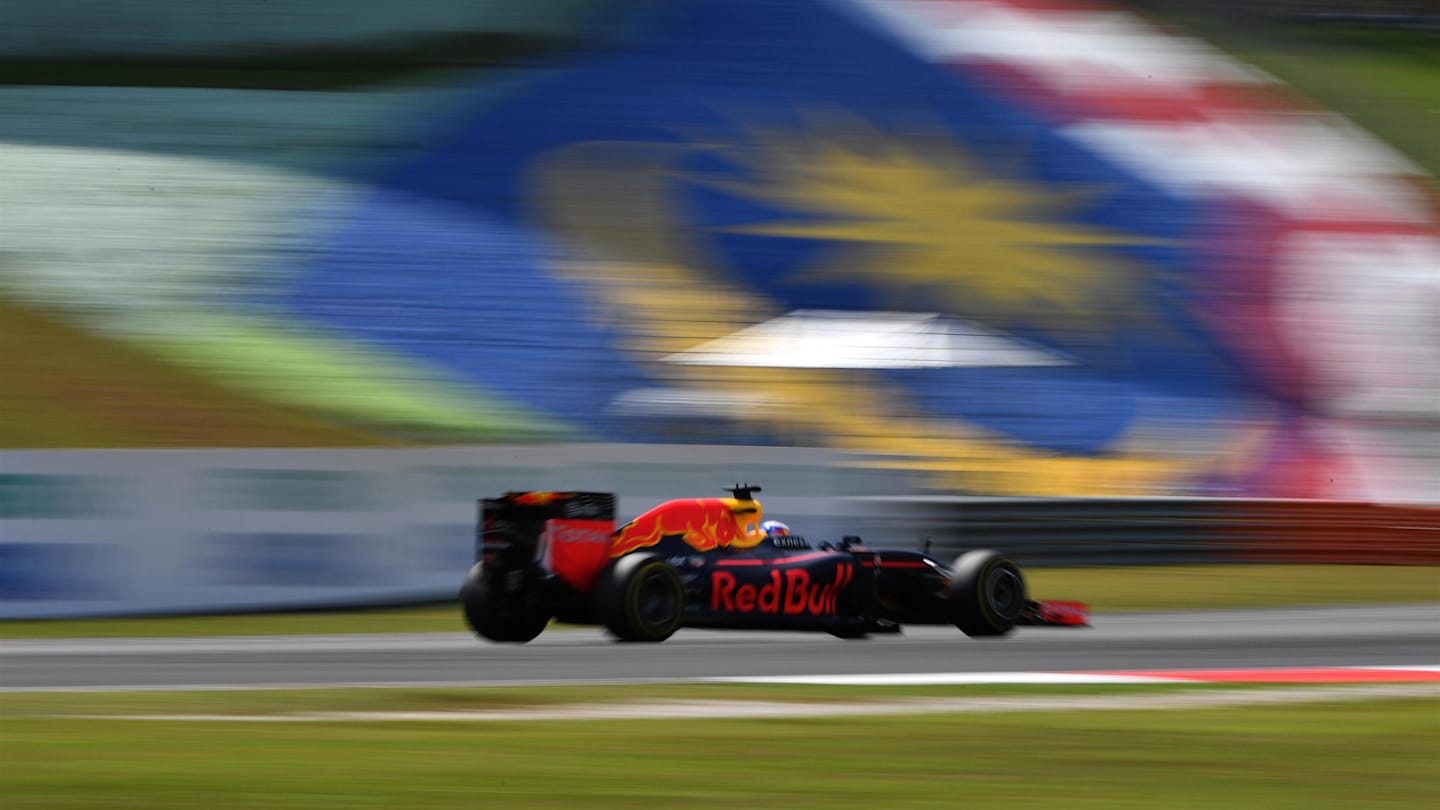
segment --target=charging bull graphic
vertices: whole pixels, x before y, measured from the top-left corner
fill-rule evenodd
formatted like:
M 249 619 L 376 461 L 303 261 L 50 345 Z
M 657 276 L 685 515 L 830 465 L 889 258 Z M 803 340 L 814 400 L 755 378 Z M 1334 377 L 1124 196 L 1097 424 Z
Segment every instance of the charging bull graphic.
M 667 537 L 678 537 L 698 551 L 710 551 L 719 548 L 750 548 L 764 539 L 758 528 L 761 517 L 760 507 L 756 501 L 731 498 L 699 498 L 668 501 L 646 512 L 619 529 L 611 548 L 611 555 L 617 557 L 636 550 L 656 545 Z

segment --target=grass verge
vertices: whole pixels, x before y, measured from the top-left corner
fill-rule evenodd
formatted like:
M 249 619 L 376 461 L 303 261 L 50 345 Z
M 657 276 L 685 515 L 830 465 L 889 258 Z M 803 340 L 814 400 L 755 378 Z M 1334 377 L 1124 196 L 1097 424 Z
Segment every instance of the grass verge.
M 93 619 L 23 620 L 0 621 L 0 639 L 164 637 L 433 632 L 461 632 L 468 631 L 457 605 L 448 603 L 421 606 L 343 610 L 223 615 Z
M 1434 176 L 1440 176 L 1440 138 L 1434 137 L 1440 124 L 1440 36 L 1431 31 L 1287 19 L 1175 0 L 1124 0 L 1130 6 L 1177 32 L 1199 37 L 1240 60 L 1263 69 L 1318 106 L 1341 113 L 1402 152 Z
M 14 348 L 0 358 L 0 448 L 177 447 L 213 447 L 220 436 L 228 447 L 307 447 L 389 446 L 398 442 L 360 430 L 330 423 L 308 411 L 268 403 L 239 388 L 232 388 L 124 343 L 73 327 L 62 316 L 0 298 L 0 345 Z
M 477 687 L 329 687 L 309 689 L 262 689 L 171 691 L 63 692 L 0 692 L 0 720 L 69 715 L 99 717 L 114 715 L 180 714 L 225 715 L 272 715 L 316 712 L 497 711 L 611 703 L 677 701 L 751 701 L 805 703 L 830 703 L 909 698 L 970 698 L 1152 694 L 1161 692 L 1271 688 L 1291 688 L 1281 685 L 1180 683 L 1176 684 L 1068 684 L 1056 685 L 1000 684 L 868 686 L 793 684 L 756 684 L 687 681 L 605 685 L 556 685 Z
M 1026 571 L 1030 594 L 1042 598 L 1071 599 L 1086 602 L 1097 612 L 1292 607 L 1334 605 L 1440 603 L 1440 566 L 1280 565 L 1212 565 L 1054 569 L 1034 569 Z
M 367 347 L 289 322 L 250 314 L 207 312 L 199 323 L 194 315 L 170 314 L 171 337 L 151 338 L 140 345 L 160 360 L 205 373 L 264 400 L 320 414 L 338 422 L 377 426 L 383 433 L 419 441 L 464 442 L 566 441 L 582 438 L 576 430 L 452 379 L 434 370 L 417 367 L 378 347 Z
M 1096 612 L 1416 603 L 1440 603 L 1440 566 L 1215 565 L 1111 568 L 1037 569 L 1027 571 L 1032 596 L 1088 602 Z M 447 603 L 424 606 L 341 611 L 112 619 L 0 621 L 0 638 L 135 637 L 432 632 L 467 632 L 457 606 Z
M 1279 808 L 1433 806 L 1440 798 L 1431 757 L 1437 742 L 1436 699 L 1396 700 L 1157 712 L 1111 711 L 976 715 L 926 715 L 767 720 L 649 720 L 486 724 L 411 721 L 286 724 L 215 722 L 121 722 L 106 719 L 7 717 L 0 738 L 0 803 L 9 808 L 147 807 L 308 808 L 416 807 L 440 808 L 799 807 L 931 808 L 1023 802 L 1026 807 L 1256 807 Z

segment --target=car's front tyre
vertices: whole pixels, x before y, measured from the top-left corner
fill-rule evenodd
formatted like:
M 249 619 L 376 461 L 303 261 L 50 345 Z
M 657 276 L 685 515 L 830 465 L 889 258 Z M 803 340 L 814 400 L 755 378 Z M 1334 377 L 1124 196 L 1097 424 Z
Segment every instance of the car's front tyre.
M 1026 589 L 1022 573 L 1016 564 L 998 552 L 989 550 L 979 550 L 964 553 L 955 562 L 946 595 L 946 607 L 951 621 L 969 637 L 1000 637 L 1012 631 L 1026 607 Z

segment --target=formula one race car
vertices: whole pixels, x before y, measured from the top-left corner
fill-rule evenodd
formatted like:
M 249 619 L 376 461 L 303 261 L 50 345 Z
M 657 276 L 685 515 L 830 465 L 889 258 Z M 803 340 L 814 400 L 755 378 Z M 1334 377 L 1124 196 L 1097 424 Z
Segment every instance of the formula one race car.
M 618 640 L 660 642 L 682 627 L 815 630 L 846 638 L 898 631 L 902 624 L 953 624 L 970 637 L 1001 636 L 1019 625 L 1077 626 L 1088 623 L 1084 604 L 1029 600 L 1020 568 L 996 551 L 969 551 L 947 564 L 914 550 L 868 550 L 856 536 L 814 545 L 801 537 L 762 529 L 762 506 L 753 496 L 761 487 L 746 484 L 729 489 L 732 497 L 668 500 L 615 529 L 615 495 L 589 492 L 515 492 L 480 502 L 477 558 L 459 594 L 467 621 L 478 635 L 496 642 L 527 642 L 539 635 L 552 618 L 571 623 L 604 625 Z

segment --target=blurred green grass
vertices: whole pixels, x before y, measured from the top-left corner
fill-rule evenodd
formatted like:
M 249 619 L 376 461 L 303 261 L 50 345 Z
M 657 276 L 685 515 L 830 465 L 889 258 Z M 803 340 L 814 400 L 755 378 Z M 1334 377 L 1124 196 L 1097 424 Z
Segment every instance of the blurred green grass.
M 471 712 L 521 710 L 606 703 L 724 701 L 750 701 L 816 704 L 915 698 L 969 698 L 1148 694 L 1177 691 L 1295 689 L 1289 684 L 1067 684 L 863 685 L 763 684 L 675 681 L 637 684 L 607 684 L 476 687 L 342 687 L 177 691 L 59 692 L 0 693 L 0 720 L 66 715 L 94 717 L 159 714 L 222 715 L 280 715 L 325 712 Z
M 106 807 L 183 808 L 620 808 L 624 807 L 751 808 L 925 808 L 1022 805 L 1028 808 L 1166 807 L 1171 808 L 1416 808 L 1440 803 L 1440 783 L 1433 778 L 1440 701 L 1418 699 L 1206 710 L 862 717 L 773 720 L 667 720 L 462 723 L 450 722 L 237 723 L 8 718 L 0 735 L 0 804 L 11 810 Z
M 1440 34 L 1431 31 L 1267 17 L 1263 14 L 1223 12 L 1206 4 L 1181 0 L 1124 0 L 1129 5 L 1174 33 L 1194 36 L 1244 62 L 1266 71 L 1316 106 L 1342 114 L 1410 158 L 1433 177 L 1440 176 Z
M 160 361 L 195 370 L 208 370 L 209 375 L 257 398 L 308 412 L 321 413 L 338 422 L 368 426 L 378 433 L 420 443 L 579 441 L 584 434 L 557 421 L 445 377 L 422 364 L 410 365 L 396 355 L 301 328 L 297 324 L 251 315 L 212 312 L 190 328 L 185 339 L 148 339 L 138 345 Z M 171 323 L 194 321 L 194 317 L 174 316 Z
M 1440 176 L 1440 36 L 1412 31 L 1381 31 L 1361 29 L 1302 31 L 1284 44 L 1233 37 L 1215 31 L 1216 43 L 1243 60 L 1264 69 L 1319 106 L 1339 112 L 1401 152 L 1434 176 Z
M 422 368 L 409 368 L 387 355 L 259 319 L 211 313 L 189 341 L 167 340 L 123 341 L 88 330 L 55 311 L 0 298 L 0 343 L 26 347 L 26 351 L 6 353 L 0 363 L 0 448 L 327 447 L 400 446 L 430 442 L 556 441 L 577 439 L 581 435 L 555 421 L 445 380 Z
M 1156 610 L 1185 610 L 1332 605 L 1440 603 L 1440 567 L 1388 566 L 1256 565 L 1031 569 L 1026 572 L 1032 597 L 1084 601 L 1099 613 Z M 35 638 L 224 635 L 467 632 L 457 605 L 447 604 L 355 610 L 203 616 L 70 620 L 0 620 L 0 638 Z
M 22 620 L 0 621 L 0 639 L 78 637 L 112 638 L 121 637 L 154 637 L 377 633 L 468 632 L 457 604 L 444 603 L 415 606 L 218 615 L 88 619 Z
M 278 405 L 115 340 L 111 340 L 70 323 L 58 313 L 25 306 L 0 298 L 0 345 L 24 348 L 0 356 L 0 448 L 171 447 L 207 447 L 219 442 L 234 447 L 306 446 L 317 447 L 394 445 L 398 442 L 302 409 Z
M 1440 603 L 1440 566 L 1297 565 L 1212 565 L 1030 569 L 1025 572 L 1032 597 L 1083 600 L 1099 612 L 1289 607 L 1335 605 Z

